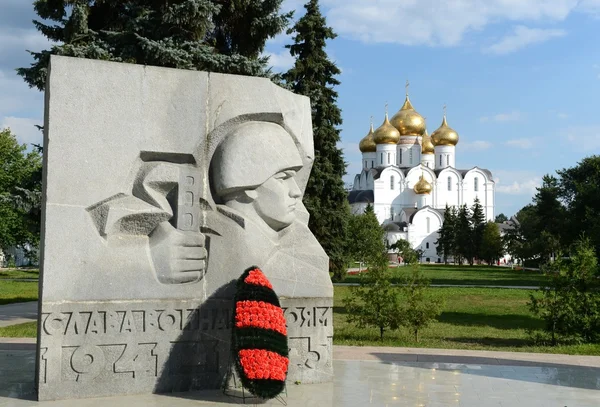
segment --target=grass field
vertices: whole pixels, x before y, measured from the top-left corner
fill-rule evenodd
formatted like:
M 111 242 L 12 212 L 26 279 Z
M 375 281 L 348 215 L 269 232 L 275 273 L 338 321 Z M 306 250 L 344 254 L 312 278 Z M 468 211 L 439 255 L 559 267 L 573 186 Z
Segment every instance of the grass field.
M 405 327 L 396 331 L 386 332 L 383 343 L 379 339 L 379 331 L 375 328 L 359 329 L 348 323 L 342 299 L 351 294 L 351 287 L 339 287 L 334 288 L 335 292 L 334 305 L 334 343 L 342 345 L 367 346 L 391 346 L 485 350 L 496 350 L 550 353 L 600 355 L 600 345 L 566 345 L 554 347 L 536 345 L 528 333 L 527 329 L 540 329 L 543 325 L 542 321 L 531 314 L 526 304 L 531 290 L 474 288 L 431 288 L 432 295 L 443 298 L 444 302 L 443 311 L 438 320 L 420 333 L 420 342 L 416 343 Z M 36 322 L 0 328 L 0 337 L 36 337 Z
M 471 288 L 431 288 L 432 295 L 443 298 L 444 302 L 443 311 L 438 320 L 420 334 L 420 342 L 416 343 L 406 328 L 386 333 L 382 343 L 379 339 L 379 332 L 377 328 L 359 329 L 347 323 L 345 310 L 342 302 L 344 297 L 350 294 L 351 287 L 335 287 L 334 328 L 334 343 L 342 345 L 370 346 L 391 346 L 485 350 L 495 350 L 575 354 L 600 355 L 600 345 L 569 345 L 553 347 L 536 345 L 528 333 L 527 329 L 537 329 L 543 327 L 543 322 L 531 314 L 526 306 L 531 290 Z
M 547 280 L 543 274 L 537 271 L 513 270 L 503 267 L 477 266 L 465 266 L 439 265 L 421 265 L 421 269 L 424 275 L 431 280 L 431 284 L 460 284 L 477 285 L 526 286 L 538 286 Z M 393 269 L 393 282 L 400 282 L 403 275 L 410 273 L 412 267 L 408 266 L 404 266 Z M 356 275 L 350 275 L 345 278 L 344 283 L 354 283 L 360 281 L 360 276 Z
M 19 279 L 23 278 L 28 279 L 39 279 L 39 269 L 0 269 L 0 279 Z
M 38 282 L 34 281 L 33 282 L 23 281 L 4 281 L 0 280 L 0 305 L 21 302 L 34 301 L 38 299 Z
M 32 337 L 36 337 L 37 331 L 37 322 L 29 322 L 27 323 L 19 324 L 6 327 L 0 327 L 0 337 L 12 337 L 21 338 Z

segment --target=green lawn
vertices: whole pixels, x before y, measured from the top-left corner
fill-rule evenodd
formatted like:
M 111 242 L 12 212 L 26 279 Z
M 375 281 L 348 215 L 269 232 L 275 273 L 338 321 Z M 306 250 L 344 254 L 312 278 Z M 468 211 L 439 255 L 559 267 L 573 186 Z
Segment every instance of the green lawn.
M 0 269 L 0 279 L 19 279 L 23 278 L 32 279 L 39 279 L 39 269 Z
M 432 295 L 443 298 L 444 302 L 443 311 L 438 320 L 420 334 L 420 342 L 416 343 L 405 328 L 396 331 L 386 332 L 383 343 L 379 339 L 379 334 L 377 328 L 359 329 L 347 323 L 343 300 L 351 291 L 351 287 L 336 286 L 334 302 L 334 344 L 362 346 L 367 345 L 491 350 L 600 355 L 600 345 L 568 345 L 553 347 L 536 345 L 528 333 L 526 329 L 540 329 L 543 325 L 542 321 L 532 315 L 526 306 L 531 290 L 475 288 L 431 288 Z M 37 299 L 37 282 L 28 282 L 0 281 L 0 304 Z M 0 337 L 36 337 L 36 323 L 32 322 L 4 328 L 0 328 Z
M 0 305 L 20 302 L 35 301 L 38 299 L 38 282 L 16 281 L 4 281 L 0 280 Z
M 434 323 L 420 334 L 420 342 L 416 343 L 406 328 L 385 333 L 384 342 L 380 342 L 378 328 L 359 329 L 346 322 L 346 316 L 342 301 L 344 297 L 350 294 L 351 287 L 335 287 L 334 328 L 334 343 L 342 345 L 370 346 L 391 346 L 488 350 L 600 355 L 600 345 L 537 346 L 530 337 L 526 330 L 541 328 L 544 323 L 529 312 L 526 304 L 529 298 L 530 290 L 471 288 L 431 288 L 432 295 L 442 297 L 445 303 L 438 322 Z
M 28 323 L 19 324 L 6 327 L 0 327 L 0 337 L 14 337 L 19 338 L 32 337 L 36 337 L 37 333 L 37 322 L 26 322 Z
M 536 271 L 514 270 L 502 267 L 478 266 L 429 265 L 421 265 L 421 269 L 424 275 L 431 280 L 431 284 L 458 284 L 481 285 L 524 286 L 538 286 L 544 282 L 547 278 L 541 273 Z M 403 266 L 393 269 L 393 282 L 400 282 L 403 275 L 410 273 L 411 266 Z M 360 276 L 356 275 L 348 275 L 344 281 L 346 283 L 354 283 L 360 281 Z

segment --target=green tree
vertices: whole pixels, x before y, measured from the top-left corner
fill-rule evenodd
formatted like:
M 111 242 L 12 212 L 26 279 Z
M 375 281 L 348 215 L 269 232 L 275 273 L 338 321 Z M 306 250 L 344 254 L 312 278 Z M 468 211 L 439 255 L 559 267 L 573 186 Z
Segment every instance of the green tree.
M 346 247 L 348 236 L 347 229 L 350 213 L 346 192 L 342 178 L 347 170 L 341 149 L 336 146 L 340 140 L 341 111 L 337 105 L 338 94 L 333 88 L 341 83 L 335 77 L 341 73 L 337 66 L 331 61 L 326 52 L 326 42 L 337 37 L 332 29 L 327 26 L 325 17 L 321 14 L 318 0 L 312 0 L 305 4 L 306 13 L 287 34 L 293 34 L 293 44 L 287 46 L 292 56 L 296 58 L 295 65 L 282 76 L 295 93 L 308 96 L 311 100 L 315 158 L 304 196 L 304 203 L 310 214 L 309 227 L 330 258 L 330 268 L 336 280 L 340 280 L 345 274 L 345 260 L 348 256 Z
M 480 251 L 481 259 L 485 260 L 488 264 L 492 264 L 502 257 L 504 249 L 504 245 L 497 224 L 493 222 L 489 222 L 484 225 Z
M 504 236 L 502 237 L 502 241 L 505 253 L 509 254 L 514 261 L 517 261 L 522 258 L 522 250 L 524 241 L 521 232 L 521 228 L 520 224 L 514 224 L 511 228 L 506 229 Z
M 448 257 L 453 256 L 454 254 L 455 231 L 456 217 L 457 215 L 455 207 L 450 208 L 446 205 L 444 216 L 443 223 L 438 232 L 439 236 L 436 242 L 436 249 L 438 256 L 443 257 L 445 264 L 448 264 Z
M 37 150 L 26 152 L 26 145 L 20 145 L 9 129 L 0 130 L 0 249 L 4 250 L 12 246 L 27 244 L 37 246 L 39 239 L 40 216 L 39 207 L 41 188 L 41 156 Z
M 557 344 L 557 337 L 573 338 L 588 342 L 600 342 L 600 283 L 597 257 L 593 246 L 588 238 L 582 238 L 574 244 L 571 255 L 568 259 L 559 254 L 557 261 L 543 265 L 544 272 L 550 276 L 550 282 L 547 286 L 541 287 L 537 294 L 531 294 L 529 306 L 532 312 L 542 318 L 545 322 L 545 330 L 551 334 L 553 344 Z
M 373 327 L 378 328 L 380 340 L 383 340 L 385 331 L 398 329 L 403 321 L 402 307 L 399 297 L 398 289 L 392 286 L 390 279 L 390 274 L 387 264 L 387 258 L 383 252 L 379 256 L 371 259 L 369 272 L 361 276 L 360 286 L 351 288 L 350 295 L 343 300 L 348 316 L 347 320 L 361 328 Z
M 357 258 L 363 263 L 370 263 L 379 259 L 382 254 L 385 254 L 386 250 L 384 239 L 385 232 L 379 223 L 375 214 L 372 206 L 368 205 L 363 214 L 350 217 L 348 231 L 350 236 L 348 248 L 353 258 Z
M 505 214 L 501 213 L 495 217 L 495 223 L 501 223 L 505 222 L 509 220 L 507 216 Z
M 261 76 L 268 76 L 268 58 L 259 56 L 267 40 L 281 32 L 291 18 L 291 14 L 278 14 L 282 0 L 237 0 L 231 1 L 209 0 L 36 0 L 33 7 L 41 20 L 34 21 L 36 28 L 50 40 L 57 43 L 48 50 L 31 53 L 34 59 L 30 67 L 17 69 L 19 73 L 30 86 L 44 90 L 50 54 L 187 69 Z
M 568 244 L 577 240 L 581 233 L 585 233 L 594 247 L 597 255 L 600 256 L 600 218 L 598 214 L 600 210 L 600 155 L 594 155 L 584 159 L 575 166 L 557 171 L 560 180 L 559 193 L 559 198 L 564 205 L 567 213 L 564 217 L 564 221 L 560 225 L 562 231 L 561 238 Z
M 470 222 L 472 234 L 472 243 L 471 250 L 468 257 L 470 258 L 475 257 L 478 259 L 482 259 L 482 242 L 484 229 L 486 224 L 485 219 L 483 208 L 478 198 L 476 196 L 473 206 L 471 207 L 471 211 Z M 471 260 L 470 262 L 471 266 L 473 263 Z
M 416 342 L 419 342 L 419 332 L 426 327 L 438 317 L 441 311 L 442 301 L 438 298 L 433 298 L 428 292 L 430 281 L 424 277 L 418 265 L 414 265 L 412 269 L 411 274 L 405 277 L 401 289 L 401 300 L 402 308 L 401 312 L 402 318 L 402 325 L 408 327 L 414 336 Z
M 416 250 L 412 248 L 408 240 L 400 239 L 390 246 L 391 249 L 395 251 L 398 255 L 402 257 L 404 264 L 413 264 L 418 262 L 419 258 Z
M 470 221 L 470 212 L 466 205 L 462 205 L 458 210 L 455 226 L 455 238 L 454 242 L 455 250 L 455 256 L 459 264 L 462 264 L 465 258 L 472 266 L 473 262 L 473 239 Z
M 541 187 L 537 188 L 537 192 L 533 199 L 535 209 L 537 225 L 536 232 L 537 238 L 536 247 L 543 259 L 550 260 L 552 254 L 561 249 L 561 234 L 564 229 L 564 221 L 566 212 L 564 207 L 559 200 L 560 194 L 560 184 L 558 178 L 547 175 L 542 178 L 543 183 Z

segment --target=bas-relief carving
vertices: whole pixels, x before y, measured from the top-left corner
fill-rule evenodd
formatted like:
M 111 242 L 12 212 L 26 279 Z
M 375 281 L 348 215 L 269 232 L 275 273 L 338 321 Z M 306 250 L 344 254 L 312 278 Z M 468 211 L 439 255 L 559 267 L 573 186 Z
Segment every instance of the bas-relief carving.
M 297 144 L 282 125 L 274 122 L 249 121 L 234 125 L 215 150 L 209 164 L 198 162 L 190 155 L 144 151 L 140 153 L 140 168 L 134 179 L 130 194 L 120 194 L 106 199 L 87 208 L 99 235 L 107 240 L 124 235 L 148 236 L 147 244 L 152 258 L 152 266 L 159 282 L 166 284 L 198 283 L 212 269 L 217 273 L 231 269 L 231 278 L 236 278 L 236 271 L 255 264 L 263 268 L 269 277 L 274 280 L 279 296 L 310 296 L 310 291 L 296 294 L 297 284 L 305 281 L 310 285 L 328 286 L 327 260 L 316 240 L 297 213 L 303 194 L 294 177 L 304 165 Z M 209 242 L 214 239 L 212 249 L 208 250 Z M 210 185 L 203 185 L 206 177 Z
M 210 130 L 182 152 L 140 147 L 129 166 L 129 178 L 119 189 L 86 202 L 84 216 L 91 235 L 104 254 L 119 253 L 110 261 L 111 267 L 124 260 L 152 273 L 144 282 L 144 290 L 156 286 L 157 293 L 187 290 L 185 296 L 155 296 L 153 300 L 131 297 L 115 300 L 47 302 L 41 299 L 38 381 L 40 399 L 52 399 L 214 388 L 219 387 L 228 367 L 233 281 L 250 265 L 259 265 L 272 282 L 285 310 L 289 334 L 290 362 L 289 380 L 306 383 L 332 381 L 332 290 L 326 255 L 308 228 L 308 213 L 301 202 L 313 156 L 303 117 L 310 117 L 309 105 L 295 96 L 274 92 L 271 97 L 285 102 L 278 111 L 247 113 L 255 107 L 232 108 L 235 98 L 212 113 Z M 83 249 L 81 278 L 99 279 L 103 287 L 112 287 L 106 277 L 93 274 L 95 257 L 86 259 Z M 270 89 L 275 85 L 265 82 L 258 90 Z M 125 254 L 139 253 L 132 262 Z M 122 281 L 135 281 L 135 274 Z M 132 272 L 126 266 L 118 272 Z

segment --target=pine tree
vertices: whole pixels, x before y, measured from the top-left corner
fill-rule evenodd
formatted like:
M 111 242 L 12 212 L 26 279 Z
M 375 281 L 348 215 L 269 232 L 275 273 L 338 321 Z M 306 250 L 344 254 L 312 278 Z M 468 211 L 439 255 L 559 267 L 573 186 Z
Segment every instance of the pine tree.
M 33 7 L 43 21 L 34 21 L 36 28 L 52 41 L 59 43 L 48 50 L 32 53 L 34 61 L 29 68 L 19 68 L 18 72 L 30 86 L 44 90 L 50 54 L 187 69 L 261 76 L 269 75 L 268 58 L 259 56 L 267 39 L 283 31 L 292 14 L 278 14 L 282 0 L 239 0 L 235 1 L 207 0 L 36 0 Z
M 472 231 L 470 221 L 470 215 L 469 210 L 466 205 L 461 205 L 458 211 L 455 227 L 455 246 L 456 256 L 459 264 L 461 264 L 465 258 L 472 266 L 473 262 L 472 252 L 473 254 L 472 243 Z
M 456 214 L 455 207 L 450 208 L 446 204 L 443 223 L 438 232 L 439 236 L 436 242 L 436 249 L 438 256 L 443 257 L 444 263 L 448 264 L 448 257 L 452 256 L 455 237 L 454 237 L 456 218 Z
M 341 111 L 336 104 L 338 94 L 333 88 L 340 83 L 335 77 L 341 73 L 337 66 L 329 59 L 325 49 L 327 40 L 334 39 L 336 35 L 331 28 L 327 27 L 325 17 L 320 13 L 318 0 L 311 0 L 305 5 L 306 13 L 287 34 L 294 34 L 294 44 L 287 46 L 292 56 L 296 57 L 295 65 L 282 76 L 294 92 L 310 97 L 312 105 L 312 123 L 313 127 L 315 159 L 304 197 L 304 203 L 310 214 L 309 227 L 330 258 L 330 268 L 336 281 L 342 279 L 345 274 L 347 225 L 350 214 L 346 191 L 342 179 L 346 169 L 342 151 L 336 146 L 340 139 Z
M 483 235 L 486 223 L 483 208 L 478 198 L 476 197 L 473 205 L 471 208 L 471 213 L 470 220 L 472 232 L 472 251 L 469 257 L 475 257 L 478 259 L 482 259 L 482 254 L 481 252 Z

